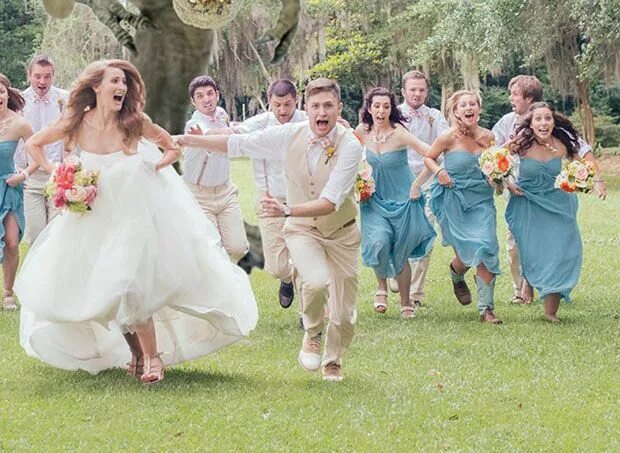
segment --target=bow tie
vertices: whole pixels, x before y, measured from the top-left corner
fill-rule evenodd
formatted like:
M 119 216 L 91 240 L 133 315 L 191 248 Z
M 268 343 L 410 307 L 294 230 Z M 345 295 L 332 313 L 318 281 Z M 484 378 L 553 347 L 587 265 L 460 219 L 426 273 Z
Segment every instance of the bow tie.
M 45 94 L 47 95 L 41 96 L 35 95 L 34 103 L 42 103 L 46 104 L 50 103 L 50 98 L 49 94 Z
M 328 137 L 324 137 L 320 138 L 313 134 L 313 133 L 309 133 L 311 134 L 308 134 L 308 145 L 313 146 L 317 144 L 318 144 L 325 149 L 332 145 L 331 141 Z
M 419 109 L 408 108 L 408 112 L 411 118 L 421 118 L 424 116 L 422 111 Z

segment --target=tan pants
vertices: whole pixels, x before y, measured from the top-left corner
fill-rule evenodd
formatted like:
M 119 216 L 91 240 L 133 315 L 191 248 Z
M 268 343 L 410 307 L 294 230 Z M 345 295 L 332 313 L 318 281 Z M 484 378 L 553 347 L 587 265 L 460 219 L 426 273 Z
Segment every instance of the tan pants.
M 326 332 L 325 347 L 322 361 L 323 365 L 330 362 L 341 363 L 342 357 L 352 340 L 357 316 L 356 305 L 358 286 L 358 259 L 361 236 L 356 224 L 342 228 L 329 237 L 325 237 L 316 229 L 288 224 L 284 229 L 284 235 L 293 263 L 299 274 L 302 282 L 303 312 L 304 327 L 310 336 L 315 336 L 322 332 L 324 327 L 325 308 L 327 304 L 329 314 Z
M 513 283 L 514 294 L 520 296 L 523 283 L 523 278 L 521 272 L 520 260 L 519 251 L 517 247 L 516 241 L 511 231 L 508 228 L 507 233 L 507 248 L 508 262 L 510 267 L 510 271 Z
M 230 258 L 232 262 L 236 263 L 249 251 L 249 245 L 246 234 L 244 225 L 242 212 L 237 198 L 238 190 L 232 183 L 228 182 L 221 185 L 209 187 L 205 186 L 191 184 L 187 184 L 205 214 L 217 229 L 221 237 L 223 246 Z
M 275 217 L 263 218 L 259 217 L 258 222 L 261 235 L 262 245 L 265 263 L 265 271 L 278 280 L 288 283 L 292 282 L 293 268 L 290 258 L 290 254 L 285 241 L 283 228 L 284 226 L 285 218 L 281 217 Z
M 43 230 L 54 218 L 60 212 L 54 206 L 52 202 L 45 197 L 44 192 L 45 185 L 49 179 L 50 175 L 42 170 L 36 170 L 28 179 L 25 185 L 24 192 L 24 210 L 26 226 L 25 229 L 25 240 L 32 245 L 39 235 Z

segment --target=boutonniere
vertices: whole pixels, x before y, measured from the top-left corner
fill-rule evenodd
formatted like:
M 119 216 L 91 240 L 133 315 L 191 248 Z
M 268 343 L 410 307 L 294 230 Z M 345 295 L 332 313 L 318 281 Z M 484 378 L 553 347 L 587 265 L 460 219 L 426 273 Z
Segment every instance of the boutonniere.
M 429 114 L 428 117 L 428 121 L 430 126 L 432 127 L 433 123 L 434 123 L 434 119 L 432 115 Z
M 59 98 L 58 97 L 57 102 L 59 109 L 60 113 L 63 113 L 64 108 L 64 104 L 65 102 L 63 98 Z
M 325 148 L 325 151 L 327 158 L 325 162 L 326 165 L 335 153 L 336 152 L 336 148 L 332 145 L 330 145 Z

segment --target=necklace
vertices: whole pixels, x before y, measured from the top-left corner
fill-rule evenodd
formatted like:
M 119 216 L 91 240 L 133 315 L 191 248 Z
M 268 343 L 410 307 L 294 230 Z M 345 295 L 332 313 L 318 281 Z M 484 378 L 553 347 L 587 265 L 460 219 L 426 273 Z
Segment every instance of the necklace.
M 554 154 L 558 152 L 558 149 L 550 144 L 544 142 L 542 143 L 537 140 L 536 141 L 539 145 L 543 147 L 552 153 L 554 153 Z
M 390 132 L 381 136 L 377 133 L 375 132 L 371 135 L 372 139 L 373 142 L 377 144 L 385 144 L 388 139 L 391 135 L 393 135 L 396 130 L 397 129 L 395 129 Z
M 10 118 L 5 118 L 7 119 L 0 120 L 0 135 L 5 135 L 9 129 L 8 126 L 10 124 L 11 120 Z

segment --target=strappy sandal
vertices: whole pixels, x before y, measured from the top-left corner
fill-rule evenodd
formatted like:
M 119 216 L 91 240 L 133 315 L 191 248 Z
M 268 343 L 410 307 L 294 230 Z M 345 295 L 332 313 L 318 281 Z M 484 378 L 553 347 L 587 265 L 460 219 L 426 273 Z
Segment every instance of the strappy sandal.
M 12 290 L 5 290 L 7 289 L 3 290 L 3 299 L 2 306 L 3 304 L 3 309 L 7 311 L 12 311 L 17 309 L 17 305 L 16 305 Z
M 144 372 L 141 376 L 140 379 L 144 385 L 151 385 L 156 384 L 164 380 L 164 365 L 162 360 L 161 362 L 160 354 L 153 356 L 144 356 Z M 151 361 L 154 359 L 159 359 L 159 364 L 155 364 Z
M 377 290 L 375 294 L 375 298 L 373 302 L 373 308 L 376 313 L 383 314 L 387 311 L 388 306 L 387 302 L 388 292 L 385 290 Z M 384 303 L 376 297 L 380 297 L 383 296 L 386 298 Z
M 140 379 L 144 372 L 144 360 L 142 355 L 136 355 L 132 353 L 131 361 L 127 363 L 127 375 Z
M 400 315 L 402 319 L 407 320 L 415 318 L 415 312 L 416 310 L 414 305 L 402 305 L 400 309 Z

